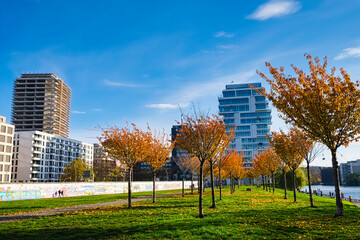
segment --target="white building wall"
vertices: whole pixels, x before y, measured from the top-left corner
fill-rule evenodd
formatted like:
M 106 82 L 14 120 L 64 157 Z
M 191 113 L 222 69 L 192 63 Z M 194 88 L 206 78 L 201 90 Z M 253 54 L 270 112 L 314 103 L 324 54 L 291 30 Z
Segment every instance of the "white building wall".
M 250 88 L 250 84 L 259 89 L 261 88 L 261 83 L 246 83 L 244 84 L 232 84 L 226 85 L 226 88 L 222 92 L 222 94 L 219 98 L 219 115 L 222 116 L 228 131 L 231 129 L 235 130 L 235 138 L 230 145 L 230 149 L 236 149 L 239 153 L 243 151 L 244 155 L 245 168 L 250 168 L 256 153 L 270 147 L 269 141 L 266 137 L 270 135 L 271 117 L 271 111 L 268 105 L 268 100 L 263 96 L 257 93 L 254 89 Z
M 92 167 L 93 163 L 93 144 L 86 143 L 76 140 L 38 131 L 24 131 L 15 133 L 14 150 L 14 155 L 13 178 L 12 182 L 58 182 L 67 164 L 78 158 L 82 158 L 88 166 Z
M 1 116 L 0 117 L 0 183 L 9 183 L 11 180 L 11 161 L 13 150 L 13 148 L 14 126 L 10 124 L 6 123 L 6 118 Z

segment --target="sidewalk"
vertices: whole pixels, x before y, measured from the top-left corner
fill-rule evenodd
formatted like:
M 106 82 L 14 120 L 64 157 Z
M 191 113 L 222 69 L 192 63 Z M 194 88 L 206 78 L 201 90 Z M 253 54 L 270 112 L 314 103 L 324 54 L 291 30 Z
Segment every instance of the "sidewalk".
M 14 215 L 10 215 L 0 216 L 0 224 L 6 222 L 21 220 L 40 217 L 45 216 L 52 216 L 61 213 L 90 209 L 108 206 L 115 205 L 127 204 L 128 203 L 128 199 L 124 199 L 122 200 L 114 201 L 110 202 L 106 202 L 93 204 L 81 205 L 65 207 L 50 209 L 41 210 L 37 211 L 18 214 Z M 151 196 L 147 196 L 135 198 L 132 198 L 131 202 L 133 203 L 147 200 L 152 199 L 152 194 Z M 155 197 L 160 198 L 173 195 L 181 194 L 181 192 L 179 193 L 175 193 L 156 195 L 158 196 Z M 185 193 L 187 192 L 189 191 L 185 191 Z

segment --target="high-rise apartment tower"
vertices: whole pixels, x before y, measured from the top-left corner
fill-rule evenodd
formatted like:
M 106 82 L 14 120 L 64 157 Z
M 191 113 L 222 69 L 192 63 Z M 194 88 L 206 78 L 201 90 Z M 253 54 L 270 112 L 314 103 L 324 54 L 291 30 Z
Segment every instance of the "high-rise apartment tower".
M 226 85 L 226 88 L 222 92 L 222 96 L 219 97 L 219 113 L 223 118 L 225 124 L 228 132 L 231 129 L 235 130 L 235 138 L 230 145 L 230 149 L 236 149 L 240 154 L 241 150 L 244 154 L 245 168 L 250 168 L 255 154 L 270 146 L 267 137 L 270 133 L 271 119 L 271 111 L 268 106 L 268 102 L 265 96 L 259 94 L 249 86 L 251 85 L 256 88 L 261 88 L 261 83 L 252 83 L 250 84 L 234 84 Z
M 51 73 L 47 74 L 21 74 L 21 77 L 16 79 L 14 83 L 14 87 L 12 113 L 12 122 L 15 126 L 15 131 L 32 131 L 36 130 L 65 137 L 68 137 L 69 133 L 70 107 L 71 91 L 69 87 L 59 78 L 54 74 Z

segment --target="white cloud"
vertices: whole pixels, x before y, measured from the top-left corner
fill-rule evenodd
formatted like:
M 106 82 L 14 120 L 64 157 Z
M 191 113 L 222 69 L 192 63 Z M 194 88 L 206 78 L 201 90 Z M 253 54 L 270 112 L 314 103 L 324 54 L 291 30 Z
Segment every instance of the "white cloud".
M 104 110 L 99 108 L 95 108 L 90 110 L 93 112 L 101 112 Z
M 221 44 L 217 46 L 217 48 L 224 49 L 234 49 L 238 48 L 238 46 L 233 44 Z
M 106 79 L 105 79 L 102 81 L 106 84 L 105 85 L 109 86 L 120 87 L 145 87 L 145 85 L 137 84 L 126 83 L 120 82 L 111 81 Z
M 190 105 L 189 104 L 189 103 L 170 104 L 166 103 L 161 103 L 157 104 L 152 104 L 144 105 L 149 108 L 167 109 L 175 109 L 184 108 Z
M 270 18 L 279 17 L 291 14 L 297 12 L 301 7 L 300 3 L 296 1 L 292 0 L 271 0 L 259 6 L 248 18 L 256 20 L 266 20 Z
M 84 111 L 79 111 L 75 110 L 71 112 L 74 114 L 86 114 L 86 112 Z
M 218 38 L 222 37 L 226 38 L 230 38 L 235 36 L 236 35 L 232 33 L 228 33 L 223 31 L 218 31 L 220 32 L 216 32 L 214 35 L 214 37 Z
M 337 60 L 340 60 L 345 58 L 356 57 L 360 57 L 360 47 L 356 47 L 354 48 L 347 48 L 345 49 L 333 59 Z

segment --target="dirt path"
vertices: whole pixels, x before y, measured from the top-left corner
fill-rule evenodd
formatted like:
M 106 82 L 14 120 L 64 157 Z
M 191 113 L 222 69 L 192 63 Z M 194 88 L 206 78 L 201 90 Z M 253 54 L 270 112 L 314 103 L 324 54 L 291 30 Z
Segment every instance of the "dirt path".
M 124 199 L 122 200 L 114 201 L 110 202 L 106 202 L 93 204 L 81 205 L 73 206 L 42 210 L 25 213 L 18 214 L 14 215 L 10 215 L 0 216 L 0 223 L 2 223 L 12 221 L 34 218 L 45 216 L 50 216 L 62 213 L 74 211 L 90 209 L 108 206 L 115 205 L 127 204 L 128 203 L 128 199 Z M 152 199 L 152 196 L 143 196 L 145 197 L 132 198 L 132 203 Z M 174 195 L 180 194 L 182 193 L 172 193 L 170 194 L 162 194 L 155 196 L 158 198 Z

